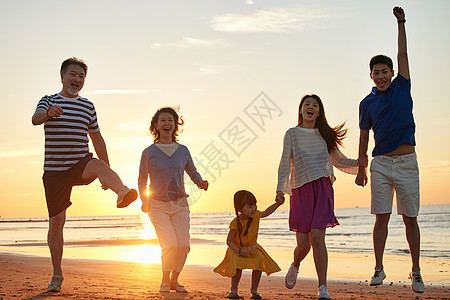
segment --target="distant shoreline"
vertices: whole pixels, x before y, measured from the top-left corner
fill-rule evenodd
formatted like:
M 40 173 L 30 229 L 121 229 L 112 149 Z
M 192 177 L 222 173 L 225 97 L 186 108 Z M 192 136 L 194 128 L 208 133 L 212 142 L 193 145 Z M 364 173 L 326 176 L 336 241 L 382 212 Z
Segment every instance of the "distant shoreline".
M 67 221 L 84 220 L 92 220 L 98 218 L 100 218 L 104 220 L 108 220 L 108 217 L 116 218 L 120 216 L 133 219 L 141 216 L 144 214 L 127 214 L 119 213 L 115 214 L 99 215 L 70 215 L 70 209 L 68 211 Z M 5 217 L 0 215 L 0 222 L 39 222 L 48 221 L 48 216 L 9 216 Z M 232 211 L 206 212 L 202 212 L 194 211 L 191 206 L 191 214 L 224 214 L 235 213 Z M 350 207 L 341 207 L 335 208 L 335 211 L 338 211 L 342 209 L 351 209 L 356 208 L 365 209 L 363 208 L 369 209 L 369 206 L 354 206 Z M 421 207 L 427 206 L 450 205 L 450 203 L 442 203 L 438 204 L 421 204 Z M 396 207 L 394 204 L 393 209 L 393 214 L 396 214 Z M 288 209 L 279 209 L 276 211 L 288 211 Z M 20 220 L 13 220 L 15 219 L 22 219 Z M 420 211 L 419 216 L 420 218 Z

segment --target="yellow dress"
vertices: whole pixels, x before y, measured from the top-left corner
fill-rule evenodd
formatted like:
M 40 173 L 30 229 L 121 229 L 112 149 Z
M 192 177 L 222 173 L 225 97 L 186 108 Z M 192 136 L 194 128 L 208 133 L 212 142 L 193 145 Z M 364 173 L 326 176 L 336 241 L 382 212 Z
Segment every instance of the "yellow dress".
M 259 226 L 261 215 L 261 213 L 258 209 L 255 213 L 252 223 L 250 226 L 247 236 L 244 236 L 244 232 L 246 228 L 248 220 L 239 219 L 242 225 L 243 231 L 241 234 L 241 238 L 244 248 L 248 248 L 250 251 L 250 257 L 241 257 L 234 251 L 228 247 L 224 259 L 213 271 L 223 276 L 232 278 L 236 273 L 236 269 L 246 269 L 259 270 L 266 273 L 268 275 L 277 272 L 281 270 L 277 264 L 257 242 Z M 237 230 L 237 216 L 230 224 L 229 228 Z M 241 247 L 239 237 L 237 232 L 234 242 L 238 247 Z

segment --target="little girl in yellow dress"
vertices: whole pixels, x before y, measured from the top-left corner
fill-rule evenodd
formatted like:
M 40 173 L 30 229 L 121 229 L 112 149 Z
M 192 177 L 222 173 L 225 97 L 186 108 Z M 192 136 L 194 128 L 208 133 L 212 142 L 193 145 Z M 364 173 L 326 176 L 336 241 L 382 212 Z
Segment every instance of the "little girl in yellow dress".
M 223 260 L 213 271 L 223 276 L 231 278 L 231 290 L 227 297 L 231 299 L 237 299 L 241 298 L 238 294 L 238 286 L 242 273 L 242 269 L 252 269 L 251 299 L 262 299 L 261 295 L 257 291 L 258 285 L 263 271 L 268 275 L 281 270 L 277 264 L 257 242 L 260 219 L 268 216 L 274 212 L 278 207 L 284 203 L 284 199 L 279 199 L 265 210 L 262 212 L 257 209 L 255 196 L 250 191 L 242 190 L 235 193 L 234 198 L 234 204 L 236 216 L 230 224 L 230 229 L 227 238 L 228 249 Z

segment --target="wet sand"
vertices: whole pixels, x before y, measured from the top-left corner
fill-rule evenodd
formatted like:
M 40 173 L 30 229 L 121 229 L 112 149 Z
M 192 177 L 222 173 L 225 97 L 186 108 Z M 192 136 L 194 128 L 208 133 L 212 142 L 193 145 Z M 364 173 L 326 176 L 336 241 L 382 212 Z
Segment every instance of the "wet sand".
M 52 273 L 50 258 L 45 257 L 4 253 L 0 253 L 0 299 L 160 299 L 224 299 L 229 290 L 230 280 L 212 272 L 212 267 L 196 265 L 187 265 L 180 277 L 180 281 L 190 292 L 186 294 L 176 293 L 158 293 L 161 275 L 160 264 L 152 264 L 95 260 L 63 259 L 64 279 L 62 291 L 58 293 L 52 293 L 45 291 Z M 427 286 L 424 294 L 417 294 L 412 291 L 409 284 L 387 282 L 379 287 L 369 287 L 366 281 L 336 281 L 330 280 L 328 284 L 328 289 L 333 299 L 450 299 L 450 288 L 441 286 Z M 259 291 L 265 299 L 317 299 L 317 280 L 300 278 L 294 289 L 289 290 L 284 287 L 284 277 L 275 275 L 268 276 L 262 275 Z M 250 272 L 244 271 L 239 288 L 239 294 L 246 299 L 250 299 Z

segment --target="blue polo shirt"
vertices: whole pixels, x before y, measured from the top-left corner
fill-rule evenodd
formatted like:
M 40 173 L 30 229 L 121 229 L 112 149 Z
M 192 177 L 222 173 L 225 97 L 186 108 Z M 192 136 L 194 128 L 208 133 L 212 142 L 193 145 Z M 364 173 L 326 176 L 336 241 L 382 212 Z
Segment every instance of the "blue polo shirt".
M 414 134 L 415 132 L 415 124 L 412 111 L 413 105 L 411 94 L 411 81 L 398 74 L 386 91 L 382 92 L 375 87 L 372 88 L 372 92 L 360 102 L 359 113 L 359 125 L 360 129 L 365 130 L 373 129 L 374 134 L 375 146 L 372 152 L 372 156 L 382 155 L 391 152 L 404 143 L 416 145 Z

